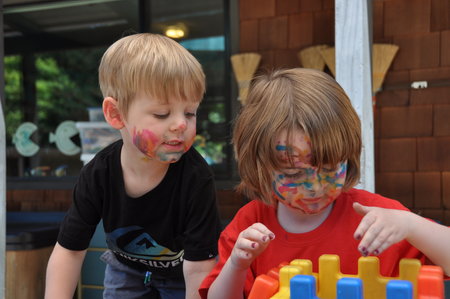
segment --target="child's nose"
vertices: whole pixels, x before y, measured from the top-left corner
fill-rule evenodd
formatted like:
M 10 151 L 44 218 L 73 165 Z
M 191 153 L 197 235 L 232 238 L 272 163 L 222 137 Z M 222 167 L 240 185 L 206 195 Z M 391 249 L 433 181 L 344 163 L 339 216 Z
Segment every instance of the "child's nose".
M 310 188 L 312 192 L 316 193 L 320 191 L 322 187 L 320 180 L 317 179 L 317 178 L 312 181 L 311 188 Z
M 321 179 L 320 174 L 318 174 L 315 170 L 314 173 L 310 174 L 309 179 L 311 183 L 309 186 L 311 187 L 309 189 L 314 192 L 318 192 L 322 187 Z
M 175 117 L 171 124 L 170 129 L 172 131 L 180 131 L 182 132 L 186 130 L 187 126 L 187 121 L 185 117 L 184 116 L 182 117 Z

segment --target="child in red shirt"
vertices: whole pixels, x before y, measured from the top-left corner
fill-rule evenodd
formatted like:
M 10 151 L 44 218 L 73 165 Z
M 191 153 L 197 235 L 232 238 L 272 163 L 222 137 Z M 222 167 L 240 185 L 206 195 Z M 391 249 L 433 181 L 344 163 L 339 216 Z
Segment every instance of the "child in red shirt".
M 424 263 L 427 258 L 435 264 L 441 266 L 446 274 L 450 274 L 450 229 L 412 213 L 399 202 L 382 196 L 353 188 L 357 184 L 360 174 L 361 132 L 360 121 L 348 97 L 336 81 L 325 73 L 313 70 L 297 68 L 277 71 L 255 78 L 251 85 L 247 104 L 241 112 L 235 124 L 233 139 L 241 181 L 238 190 L 253 200 L 241 209 L 222 233 L 219 242 L 219 262 L 203 282 L 200 291 L 202 298 L 246 298 L 256 277 L 283 262 L 288 262 L 294 259 L 310 259 L 313 264 L 313 271 L 317 272 L 318 257 L 323 254 L 336 254 L 340 256 L 341 272 L 347 274 L 356 274 L 359 256 L 375 255 L 380 258 L 380 273 L 384 276 L 398 276 L 398 264 L 401 258 L 418 258 Z

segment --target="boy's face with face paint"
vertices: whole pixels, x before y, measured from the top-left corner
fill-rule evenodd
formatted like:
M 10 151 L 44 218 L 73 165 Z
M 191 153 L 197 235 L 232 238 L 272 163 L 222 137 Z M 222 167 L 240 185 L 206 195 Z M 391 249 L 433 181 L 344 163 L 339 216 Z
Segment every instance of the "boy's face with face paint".
M 277 143 L 276 148 L 279 153 L 282 163 L 279 170 L 274 173 L 273 190 L 275 198 L 282 203 L 292 208 L 300 211 L 306 214 L 318 214 L 331 204 L 340 194 L 345 183 L 347 164 L 345 161 L 335 165 L 323 165 L 322 169 L 311 165 L 311 143 L 309 138 L 301 131 L 296 131 L 293 136 L 292 145 L 287 147 L 287 137 L 285 133 L 281 134 L 279 141 Z M 290 155 L 292 160 L 293 166 L 287 156 Z
M 138 150 L 144 154 L 146 158 L 167 163 L 172 163 L 178 161 L 185 152 L 192 146 L 196 133 L 196 114 L 199 103 L 195 102 L 184 101 L 176 99 L 171 99 L 166 103 L 145 95 L 139 94 L 130 106 L 125 123 L 125 128 L 130 136 L 131 141 Z

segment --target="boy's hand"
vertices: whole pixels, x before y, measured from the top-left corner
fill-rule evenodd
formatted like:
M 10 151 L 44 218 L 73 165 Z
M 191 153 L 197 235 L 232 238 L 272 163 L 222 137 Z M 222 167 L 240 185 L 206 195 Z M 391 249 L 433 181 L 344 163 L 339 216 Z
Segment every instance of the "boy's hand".
M 354 210 L 363 217 L 359 225 L 354 234 L 354 238 L 361 241 L 359 244 L 358 249 L 364 257 L 370 254 L 378 255 L 392 245 L 405 239 L 408 235 L 408 229 L 409 227 L 407 218 L 409 212 L 405 211 L 375 207 L 364 206 L 355 202 L 353 205 Z
M 255 223 L 240 233 L 230 256 L 231 263 L 236 267 L 240 269 L 247 269 L 255 258 L 262 252 L 263 252 L 270 242 L 275 236 L 266 226 L 260 223 Z

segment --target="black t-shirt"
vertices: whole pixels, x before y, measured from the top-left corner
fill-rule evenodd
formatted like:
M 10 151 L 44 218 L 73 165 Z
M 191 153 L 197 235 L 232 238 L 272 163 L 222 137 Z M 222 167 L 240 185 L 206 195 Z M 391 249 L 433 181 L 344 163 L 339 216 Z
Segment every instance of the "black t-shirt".
M 202 157 L 193 147 L 181 157 L 179 161 L 171 164 L 163 180 L 152 190 L 138 198 L 131 198 L 126 194 L 120 161 L 122 141 L 120 140 L 100 151 L 82 170 L 74 190 L 73 202 L 61 226 L 58 243 L 69 250 L 83 250 L 87 248 L 98 223 L 102 218 L 108 246 L 116 255 L 120 261 L 136 269 L 151 271 L 155 277 L 183 277 L 182 260 L 198 261 L 212 258 L 217 255 L 217 242 L 220 232 L 220 222 L 217 209 L 213 175 L 209 167 Z

